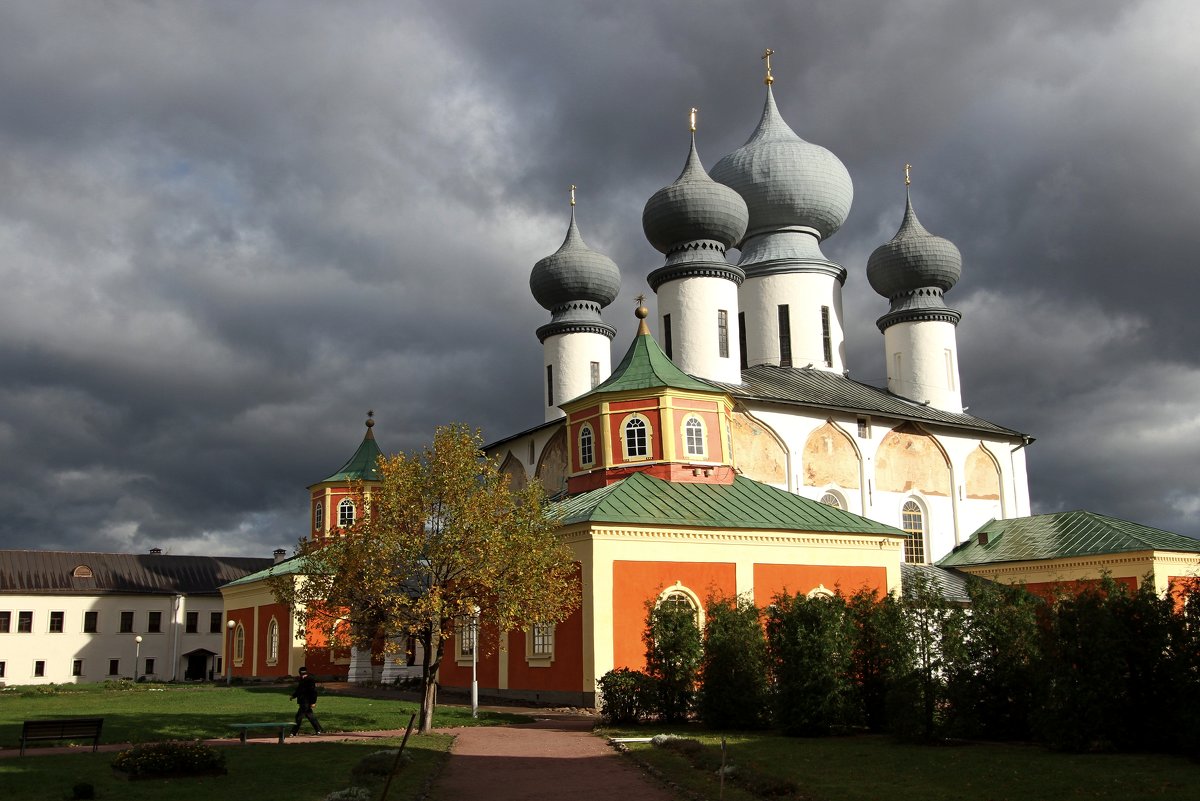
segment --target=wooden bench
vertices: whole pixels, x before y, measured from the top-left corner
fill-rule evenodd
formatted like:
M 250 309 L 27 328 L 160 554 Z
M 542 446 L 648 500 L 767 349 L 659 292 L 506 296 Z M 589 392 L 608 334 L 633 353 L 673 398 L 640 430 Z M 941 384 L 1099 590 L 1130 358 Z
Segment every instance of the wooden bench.
M 244 745 L 247 741 L 247 736 L 248 730 L 255 729 L 278 729 L 278 742 L 283 745 L 286 734 L 286 731 L 294 726 L 294 722 L 290 721 L 285 722 L 271 722 L 230 724 L 230 727 L 235 729 L 240 730 L 240 742 Z
M 52 719 L 24 721 L 21 734 L 20 755 L 24 756 L 27 742 L 36 741 L 93 740 L 93 752 L 97 752 L 103 718 L 77 718 L 75 719 Z

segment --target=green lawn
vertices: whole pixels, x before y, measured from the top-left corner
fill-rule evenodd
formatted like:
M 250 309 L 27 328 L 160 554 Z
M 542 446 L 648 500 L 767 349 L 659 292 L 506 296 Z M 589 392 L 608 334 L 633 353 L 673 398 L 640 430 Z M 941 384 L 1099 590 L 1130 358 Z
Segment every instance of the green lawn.
M 129 781 L 115 775 L 110 766 L 115 753 L 92 753 L 86 745 L 77 754 L 0 758 L 0 799 L 11 801 L 70 799 L 76 783 L 92 783 L 99 799 L 210 801 L 214 798 L 248 798 L 257 801 L 318 801 L 331 791 L 349 786 L 351 768 L 366 755 L 382 748 L 395 748 L 401 741 L 397 738 L 360 742 L 315 741 L 281 747 L 274 743 L 224 747 L 229 773 L 223 777 Z M 102 743 L 142 742 L 234 737 L 229 723 L 291 720 L 297 705 L 290 699 L 291 685 L 234 686 L 208 685 L 127 685 L 117 688 L 94 685 L 4 688 L 0 693 L 0 749 L 17 749 L 22 720 L 61 717 L 104 717 Z M 403 729 L 418 706 L 409 701 L 322 694 L 316 710 L 326 732 Z M 388 797 L 394 801 L 414 798 L 441 766 L 453 738 L 440 734 L 412 735 L 405 750 L 413 757 L 393 783 Z M 439 706 L 434 720 L 439 727 L 529 722 L 528 716 L 481 712 L 472 720 L 469 709 L 459 706 Z
M 104 717 L 101 743 L 144 742 L 172 739 L 202 739 L 235 736 L 228 724 L 242 722 L 264 722 L 292 720 L 297 704 L 289 698 L 292 685 L 233 686 L 207 685 L 137 685 L 122 689 L 108 689 L 101 685 L 59 685 L 48 690 L 30 686 L 0 689 L 0 747 L 17 747 L 22 721 L 34 718 L 75 717 Z M 315 711 L 327 732 L 391 729 L 403 729 L 418 708 L 416 702 L 322 694 Z M 471 719 L 469 709 L 455 706 L 439 706 L 435 714 L 435 726 L 486 725 L 509 722 L 528 722 L 529 717 L 481 712 L 479 719 Z
M 398 747 L 399 738 L 368 742 L 316 742 L 293 745 L 259 744 L 223 748 L 229 773 L 225 776 L 196 778 L 129 781 L 115 775 L 110 767 L 114 753 L 81 754 L 0 759 L 0 797 L 8 801 L 61 801 L 72 798 L 72 788 L 81 781 L 93 784 L 96 799 L 115 801 L 209 801 L 216 799 L 252 799 L 256 801 L 319 801 L 329 793 L 349 786 L 350 769 L 364 756 L 379 749 Z M 390 801 L 413 800 L 440 766 L 453 739 L 447 735 L 411 736 L 405 750 L 413 758 L 394 779 L 388 795 Z
M 727 734 L 728 762 L 770 775 L 789 778 L 798 785 L 804 798 L 816 801 L 990 801 L 1109 801 L 1127 801 L 1131 799 L 1200 799 L 1200 763 L 1182 758 L 1156 755 L 1055 753 L 1037 746 L 986 744 L 931 746 L 903 744 L 882 736 L 827 738 L 788 738 L 766 734 Z M 670 750 L 631 743 L 631 754 L 702 797 L 717 797 L 716 778 L 695 770 Z M 699 730 L 675 728 L 670 731 L 719 746 L 720 735 Z M 611 736 L 650 736 L 660 730 L 647 728 L 604 731 Z M 745 801 L 751 797 L 727 786 L 725 796 L 728 801 Z

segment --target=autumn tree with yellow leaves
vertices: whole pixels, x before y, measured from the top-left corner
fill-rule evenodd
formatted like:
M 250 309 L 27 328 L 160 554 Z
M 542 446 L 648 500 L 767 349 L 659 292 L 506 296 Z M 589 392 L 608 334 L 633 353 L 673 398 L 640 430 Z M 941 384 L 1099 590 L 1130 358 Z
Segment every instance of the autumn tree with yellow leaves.
M 292 607 L 305 631 L 321 631 L 333 642 L 340 631 L 361 648 L 384 640 L 389 651 L 397 648 L 395 637 L 413 636 L 423 645 L 421 733 L 431 730 L 444 645 L 453 636 L 456 624 L 471 618 L 478 607 L 481 620 L 496 631 L 509 631 L 537 623 L 560 623 L 580 605 L 581 591 L 571 551 L 556 538 L 557 521 L 550 513 L 539 481 L 515 491 L 493 461 L 482 452 L 480 432 L 457 425 L 437 428 L 432 445 L 417 455 L 400 454 L 379 460 L 379 483 L 355 488 L 365 512 L 351 528 L 299 543 L 304 567 L 296 581 L 282 575 L 271 582 L 277 600 Z

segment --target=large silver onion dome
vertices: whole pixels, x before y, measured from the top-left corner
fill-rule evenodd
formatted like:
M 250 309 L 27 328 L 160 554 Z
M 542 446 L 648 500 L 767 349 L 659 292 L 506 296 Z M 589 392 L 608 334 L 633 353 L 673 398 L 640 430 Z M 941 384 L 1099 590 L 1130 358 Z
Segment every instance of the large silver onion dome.
M 879 294 L 890 299 L 902 294 L 924 288 L 936 288 L 944 292 L 952 288 L 961 276 L 962 259 L 958 248 L 948 240 L 929 233 L 918 220 L 909 197 L 901 226 L 892 240 L 876 248 L 868 259 L 867 274 L 870 285 Z
M 609 258 L 587 246 L 578 232 L 573 206 L 569 228 L 562 245 L 555 253 L 540 260 L 535 265 L 530 276 L 530 289 L 535 299 L 542 307 L 552 311 L 569 303 L 581 301 L 594 303 L 604 307 L 612 303 L 620 290 L 620 274 L 617 265 Z
M 769 83 L 765 107 L 757 128 L 745 144 L 719 161 L 710 172 L 713 179 L 738 191 L 746 202 L 749 212 L 749 234 L 765 230 L 796 226 L 812 228 L 822 240 L 836 232 L 848 216 L 853 199 L 853 183 L 845 167 L 835 155 L 823 147 L 804 141 L 780 118 Z
M 748 210 L 745 202 L 739 194 L 728 186 L 715 182 L 706 172 L 698 156 L 693 134 L 689 153 L 683 170 L 674 183 L 657 191 L 646 203 L 642 217 L 643 228 L 650 245 L 665 254 L 689 242 L 709 240 L 719 243 L 723 249 L 738 244 L 745 233 L 748 221 Z

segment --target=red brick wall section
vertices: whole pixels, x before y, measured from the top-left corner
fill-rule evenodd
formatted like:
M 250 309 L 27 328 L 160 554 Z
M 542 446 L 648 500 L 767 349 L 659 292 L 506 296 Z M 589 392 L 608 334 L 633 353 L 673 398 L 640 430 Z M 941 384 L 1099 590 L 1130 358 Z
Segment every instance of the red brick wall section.
M 508 683 L 510 688 L 521 690 L 549 690 L 578 692 L 583 690 L 583 637 L 582 610 L 578 610 L 554 629 L 554 662 L 548 667 L 530 667 L 526 657 L 526 633 L 520 630 L 510 632 L 508 651 Z
M 257 649 L 257 666 L 256 675 L 260 677 L 278 677 L 288 675 L 287 654 L 288 656 L 287 641 L 290 618 L 290 607 L 276 603 L 260 606 L 258 611 L 259 625 L 256 633 Z M 277 661 L 275 665 L 268 664 L 270 649 L 268 633 L 272 616 L 278 624 Z
M 1029 592 L 1049 600 L 1053 600 L 1063 594 L 1077 594 L 1088 588 L 1100 586 L 1101 579 L 1078 579 L 1080 580 L 1041 582 L 1034 582 L 1023 585 Z M 1121 577 L 1112 579 L 1117 583 L 1123 585 L 1132 591 L 1137 589 L 1138 583 L 1136 577 Z
M 479 653 L 476 666 L 477 680 L 480 688 L 497 688 L 499 681 L 499 641 L 495 627 L 483 624 L 480 631 Z M 457 640 L 453 638 L 446 640 L 442 663 L 439 673 L 439 681 L 443 686 L 469 689 L 471 681 L 471 666 L 469 662 L 460 667 L 457 663 Z

